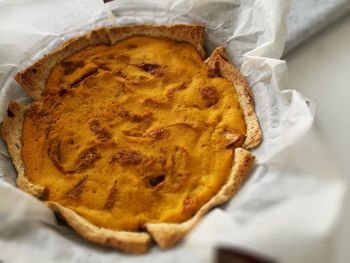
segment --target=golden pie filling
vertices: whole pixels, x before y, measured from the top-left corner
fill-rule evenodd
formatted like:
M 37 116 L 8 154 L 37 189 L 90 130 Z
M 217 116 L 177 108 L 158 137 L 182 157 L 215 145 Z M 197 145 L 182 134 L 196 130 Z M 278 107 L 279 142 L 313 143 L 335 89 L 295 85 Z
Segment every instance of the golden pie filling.
M 116 230 L 141 231 L 146 223 L 172 222 L 179 223 L 191 218 L 199 208 L 218 192 L 229 176 L 233 161 L 234 149 L 244 143 L 246 126 L 235 89 L 231 83 L 210 69 L 202 60 L 198 52 L 191 45 L 166 39 L 143 37 L 132 37 L 112 46 L 102 45 L 86 48 L 56 65 L 48 79 L 43 99 L 32 104 L 26 114 L 23 129 L 23 139 L 22 156 L 28 178 L 32 183 L 48 188 L 47 200 L 55 201 L 71 209 L 97 226 Z

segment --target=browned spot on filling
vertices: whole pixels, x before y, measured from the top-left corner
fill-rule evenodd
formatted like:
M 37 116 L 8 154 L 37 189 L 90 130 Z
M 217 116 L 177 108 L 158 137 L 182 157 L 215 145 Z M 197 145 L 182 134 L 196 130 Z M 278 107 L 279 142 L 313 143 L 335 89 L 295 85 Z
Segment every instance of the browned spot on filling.
M 173 97 L 174 94 L 178 91 L 186 89 L 188 86 L 192 81 L 193 80 L 188 80 L 190 81 L 186 81 L 177 86 L 170 89 L 166 92 L 166 96 L 169 98 Z
M 71 84 L 72 87 L 76 86 L 81 82 L 90 77 L 94 75 L 98 72 L 98 68 L 93 68 L 95 69 L 92 69 L 87 72 L 77 79 Z
M 122 90 L 124 94 L 131 93 L 133 93 L 135 89 L 133 89 L 135 88 L 125 83 L 122 83 Z
M 119 70 L 113 74 L 117 75 L 116 76 L 123 78 L 127 78 L 127 75 L 121 70 Z
M 145 105 L 154 107 L 158 107 L 167 106 L 167 103 L 162 101 L 157 100 L 152 98 L 146 98 L 143 102 Z
M 86 149 L 80 153 L 78 157 L 75 161 L 72 167 L 65 167 L 65 161 L 62 155 L 62 139 L 52 139 L 48 141 L 48 153 L 49 157 L 56 167 L 63 173 L 71 173 L 79 171 L 92 167 L 95 161 L 101 158 L 101 156 L 94 147 Z M 69 144 L 71 140 L 67 140 L 68 144 Z
M 71 90 L 71 88 L 70 84 L 66 82 L 63 82 L 59 84 L 59 89 L 58 96 L 62 97 Z
M 63 97 L 67 92 L 67 90 L 63 89 L 62 89 L 58 92 L 58 96 Z
M 147 77 L 140 75 L 142 76 L 138 76 L 138 79 L 141 80 L 146 80 L 147 78 Z
M 125 136 L 138 137 L 142 137 L 143 135 L 143 133 L 139 131 L 135 130 L 137 131 L 133 130 L 124 130 L 126 131 L 122 131 Z
M 68 197 L 76 200 L 79 199 L 80 196 L 83 191 L 84 188 L 87 182 L 88 177 L 86 176 L 82 178 L 71 190 L 67 192 L 67 195 Z
M 144 63 L 140 63 L 135 66 L 142 70 L 151 74 L 154 74 L 160 71 L 161 66 L 157 64 Z
M 62 61 L 61 64 L 64 69 L 64 74 L 68 75 L 73 73 L 76 69 L 81 68 L 82 68 L 86 65 L 85 64 L 83 60 L 78 60 L 80 61 Z
M 169 137 L 170 135 L 170 134 L 169 130 L 168 130 L 164 128 L 158 128 L 153 130 L 152 130 L 147 133 L 146 136 L 151 138 L 155 140 L 161 140 Z
M 204 87 L 200 89 L 200 94 L 202 98 L 205 102 L 208 107 L 209 107 L 216 104 L 219 100 L 219 94 L 215 88 L 213 87 L 207 86 L 209 87 Z
M 105 64 L 101 64 L 100 63 L 99 68 L 106 71 L 111 71 L 111 68 L 109 67 Z
M 140 164 L 142 160 L 142 156 L 138 151 L 127 149 L 121 149 L 113 156 L 111 162 L 117 161 L 118 162 L 121 164 L 126 165 L 135 165 Z
M 165 175 L 157 175 L 159 176 L 152 177 L 148 180 L 149 184 L 153 187 L 154 187 L 162 183 L 165 179 Z
M 130 57 L 129 57 L 125 55 L 121 55 L 119 56 L 115 59 L 119 62 L 124 63 L 128 63 L 130 61 Z
M 48 153 L 49 157 L 54 164 L 60 171 L 65 172 L 65 171 L 61 164 L 62 159 L 61 154 L 61 140 L 59 140 L 55 139 L 48 142 Z
M 112 60 L 115 59 L 116 55 L 114 54 L 108 54 L 107 56 L 107 60 L 108 59 Z
M 116 201 L 117 193 L 117 189 L 116 184 L 117 186 L 117 179 L 112 186 L 109 192 L 109 194 L 104 207 L 106 208 L 104 209 L 111 209 L 114 205 Z
M 96 161 L 101 158 L 101 157 L 100 153 L 98 153 L 96 148 L 92 147 L 93 148 L 89 148 L 80 153 L 80 154 L 76 163 L 79 171 L 90 168 L 95 162 Z
M 90 130 L 94 133 L 98 140 L 105 144 L 112 143 L 113 143 L 112 136 L 107 130 L 100 126 L 99 122 L 97 120 L 93 120 L 89 123 L 90 125 Z
M 148 118 L 149 118 L 154 114 L 151 112 L 145 112 L 144 114 L 140 113 L 131 113 L 131 120 L 136 122 L 140 122 L 147 119 Z
M 134 113 L 130 112 L 122 107 L 120 107 L 119 110 L 119 116 L 125 119 L 128 119 L 134 122 L 140 122 L 145 120 L 151 117 L 152 117 L 153 113 L 149 111 L 145 111 L 144 113 Z
M 128 44 L 127 47 L 129 49 L 133 49 L 137 48 L 137 45 L 133 44 Z
M 197 204 L 197 200 L 194 198 L 186 197 L 183 202 L 183 211 L 186 212 L 191 212 L 196 210 Z
M 129 111 L 128 111 L 125 109 L 121 107 L 120 106 L 119 115 L 121 117 L 127 119 L 131 116 L 130 115 Z

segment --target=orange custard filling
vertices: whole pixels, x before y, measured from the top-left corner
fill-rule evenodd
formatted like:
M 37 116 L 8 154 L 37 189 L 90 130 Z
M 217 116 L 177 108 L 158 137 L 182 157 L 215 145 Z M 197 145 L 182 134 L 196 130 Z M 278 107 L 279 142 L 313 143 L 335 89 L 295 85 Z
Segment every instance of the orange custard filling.
M 55 201 L 73 210 L 97 226 L 116 230 L 139 231 L 148 223 L 171 222 L 182 222 L 192 217 L 200 207 L 218 192 L 230 174 L 234 155 L 233 149 L 243 144 L 246 133 L 246 126 L 235 89 L 229 81 L 211 72 L 194 47 L 188 44 L 165 39 L 134 36 L 111 46 L 101 45 L 87 48 L 64 60 L 53 69 L 47 82 L 43 100 L 33 103 L 24 119 L 22 156 L 28 178 L 32 183 L 48 188 L 47 200 Z

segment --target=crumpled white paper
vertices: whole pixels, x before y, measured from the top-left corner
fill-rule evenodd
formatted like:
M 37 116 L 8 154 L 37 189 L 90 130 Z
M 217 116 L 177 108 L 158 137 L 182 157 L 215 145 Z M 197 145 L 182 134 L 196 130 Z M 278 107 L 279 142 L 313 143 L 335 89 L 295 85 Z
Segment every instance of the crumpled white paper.
M 30 101 L 13 79 L 15 73 L 71 37 L 99 25 L 142 23 L 198 23 L 207 26 L 206 49 L 209 54 L 216 46 L 224 45 L 232 61 L 239 66 L 250 83 L 255 97 L 257 114 L 263 131 L 264 141 L 254 152 L 257 157 L 257 165 L 240 191 L 231 201 L 209 213 L 191 233 L 176 247 L 162 252 L 155 245 L 148 254 L 139 256 L 129 255 L 119 251 L 89 243 L 64 226 L 57 225 L 53 214 L 44 204 L 13 186 L 16 175 L 2 141 L 0 145 L 0 262 L 115 262 L 123 260 L 133 262 L 215 262 L 215 248 L 220 245 L 232 246 L 263 254 L 281 262 L 330 262 L 333 233 L 344 192 L 343 182 L 339 180 L 316 131 L 312 128 L 313 114 L 302 95 L 295 91 L 287 90 L 287 68 L 285 62 L 279 60 L 283 50 L 286 35 L 285 20 L 289 5 L 288 1 L 238 0 L 166 0 L 162 1 L 140 0 L 117 0 L 106 5 L 95 0 L 30 1 L 22 0 L 0 1 L 0 119 L 6 111 L 8 100 L 15 99 L 21 102 Z M 313 101 L 308 101 L 308 105 L 314 106 Z

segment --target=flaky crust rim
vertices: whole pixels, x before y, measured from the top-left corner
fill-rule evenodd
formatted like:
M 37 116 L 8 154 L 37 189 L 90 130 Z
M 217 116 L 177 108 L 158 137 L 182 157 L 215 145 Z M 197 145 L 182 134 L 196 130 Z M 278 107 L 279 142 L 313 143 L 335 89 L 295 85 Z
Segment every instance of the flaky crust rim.
M 229 60 L 227 56 L 223 47 L 217 47 L 213 52 L 210 57 L 206 59 L 205 63 L 206 63 L 214 70 L 220 70 L 220 75 L 230 81 L 235 87 L 244 116 L 247 127 L 247 132 L 245 141 L 242 147 L 246 149 L 254 148 L 261 143 L 262 139 L 262 134 L 258 120 L 255 112 L 254 101 L 253 95 L 246 79 L 242 76 L 240 72 L 234 65 L 230 64 Z
M 161 248 L 170 247 L 183 238 L 211 208 L 230 199 L 238 189 L 252 167 L 255 158 L 250 152 L 242 148 L 235 149 L 233 166 L 227 181 L 218 193 L 202 206 L 192 218 L 180 224 L 171 223 L 147 224 L 146 228 L 147 232 L 141 233 L 134 232 L 116 231 L 98 227 L 92 224 L 72 210 L 55 202 L 45 202 L 51 209 L 61 215 L 74 230 L 88 240 L 117 248 L 133 253 L 144 253 L 150 245 L 151 235 Z M 67 42 L 26 69 L 18 73 L 15 78 L 34 100 L 41 99 L 45 88 L 46 82 L 53 67 L 69 56 L 87 47 L 102 44 L 110 45 L 135 35 L 142 35 L 168 38 L 189 43 L 195 47 L 200 54 L 204 57 L 203 43 L 204 27 L 193 25 L 173 25 L 169 26 L 153 25 L 136 25 L 123 27 L 101 28 Z M 261 131 L 254 110 L 253 98 L 248 84 L 237 68 L 230 64 L 223 48 L 217 48 L 205 62 L 214 70 L 219 70 L 220 74 L 231 82 L 236 89 L 247 126 L 247 135 L 243 148 L 250 148 L 259 144 L 262 138 Z M 9 111 L 2 124 L 2 136 L 6 143 L 13 162 L 18 172 L 17 186 L 23 190 L 41 199 L 45 199 L 46 189 L 31 183 L 25 175 L 25 168 L 21 158 L 22 136 L 22 129 L 24 117 L 27 107 L 11 101 L 8 107 Z
M 112 45 L 129 37 L 139 35 L 155 37 L 169 38 L 178 41 L 186 42 L 194 46 L 200 54 L 204 57 L 203 41 L 204 33 L 204 27 L 197 25 L 133 25 L 129 26 L 123 26 L 103 28 L 96 29 L 82 36 L 69 40 L 53 51 L 45 56 L 41 59 L 22 71 L 17 73 L 15 77 L 16 81 L 22 86 L 33 99 L 37 100 L 41 98 L 43 93 L 49 76 L 54 66 L 62 61 L 66 58 L 74 54 L 87 47 L 105 44 L 106 45 Z

